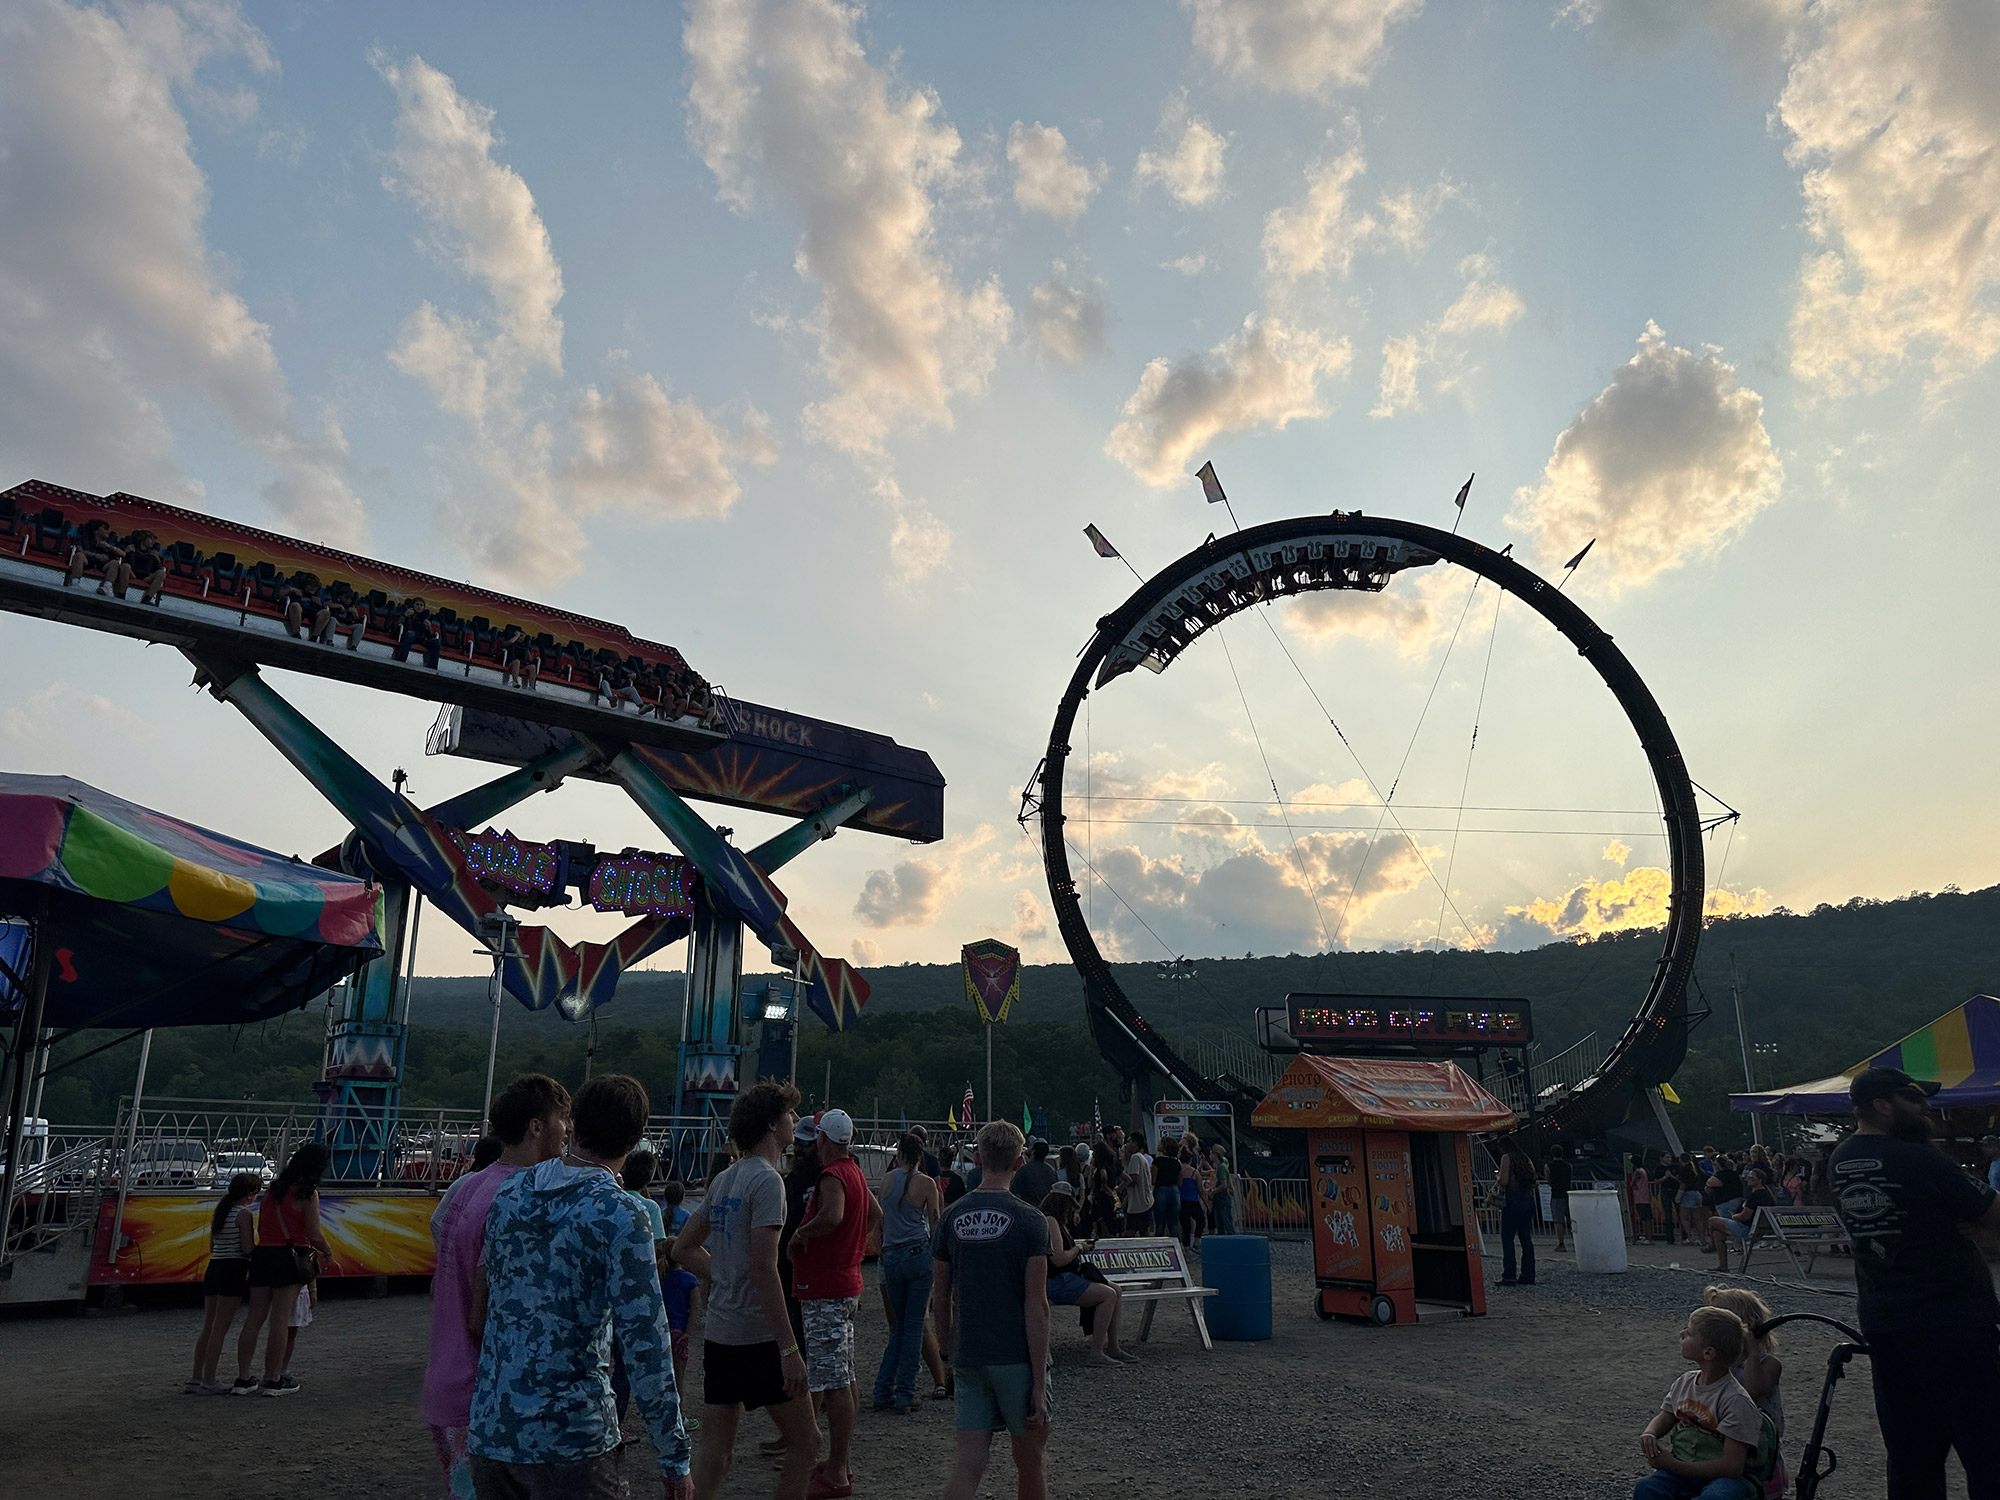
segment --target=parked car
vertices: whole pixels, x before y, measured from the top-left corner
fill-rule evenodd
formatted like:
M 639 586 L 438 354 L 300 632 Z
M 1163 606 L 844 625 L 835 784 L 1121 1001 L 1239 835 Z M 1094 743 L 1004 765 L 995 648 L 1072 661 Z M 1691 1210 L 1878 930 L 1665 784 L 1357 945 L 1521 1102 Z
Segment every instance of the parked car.
M 215 1153 L 211 1160 L 212 1164 L 211 1185 L 218 1190 L 224 1190 L 232 1178 L 239 1173 L 256 1174 L 267 1187 L 276 1173 L 272 1161 L 257 1151 L 226 1150 Z
M 130 1185 L 134 1187 L 166 1187 L 207 1188 L 212 1178 L 211 1158 L 206 1142 L 192 1138 L 154 1138 L 138 1141 L 133 1149 L 130 1166 Z

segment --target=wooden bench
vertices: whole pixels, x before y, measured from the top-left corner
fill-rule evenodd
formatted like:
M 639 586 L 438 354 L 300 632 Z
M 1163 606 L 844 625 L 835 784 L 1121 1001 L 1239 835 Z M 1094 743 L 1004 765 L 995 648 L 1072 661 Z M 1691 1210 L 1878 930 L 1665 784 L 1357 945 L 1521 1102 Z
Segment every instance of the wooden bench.
M 1204 1299 L 1218 1294 L 1215 1288 L 1197 1285 L 1187 1265 L 1183 1248 L 1176 1238 L 1141 1238 L 1099 1239 L 1085 1256 L 1121 1294 L 1126 1303 L 1144 1302 L 1145 1309 L 1138 1336 L 1141 1343 L 1147 1339 L 1158 1303 L 1176 1298 L 1185 1302 L 1205 1349 L 1214 1348 L 1203 1310 Z
M 1750 1235 L 1732 1244 L 1741 1249 L 1736 1271 L 1746 1273 L 1756 1247 L 1775 1243 L 1785 1254 L 1797 1274 L 1809 1275 L 1818 1254 L 1833 1249 L 1846 1249 L 1851 1255 L 1851 1242 L 1834 1208 L 1811 1206 L 1760 1206 L 1752 1221 Z M 1806 1252 L 1806 1264 L 1800 1268 L 1798 1251 Z

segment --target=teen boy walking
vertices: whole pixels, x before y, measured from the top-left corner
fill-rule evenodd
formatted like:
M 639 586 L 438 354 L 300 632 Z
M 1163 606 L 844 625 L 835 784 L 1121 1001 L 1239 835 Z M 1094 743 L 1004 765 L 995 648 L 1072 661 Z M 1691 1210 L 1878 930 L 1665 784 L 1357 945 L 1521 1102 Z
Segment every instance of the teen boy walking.
M 768 1407 L 786 1443 L 776 1494 L 779 1500 L 804 1500 L 817 1442 L 817 1426 L 806 1393 L 806 1367 L 788 1315 L 778 1268 L 778 1239 L 785 1220 L 785 1186 L 776 1165 L 794 1138 L 799 1097 L 791 1085 L 767 1081 L 740 1093 L 731 1110 L 729 1133 L 742 1158 L 714 1178 L 703 1203 L 673 1242 L 673 1258 L 709 1285 L 702 1370 L 704 1381 L 701 1451 L 695 1469 L 695 1500 L 714 1500 L 730 1467 L 741 1412 Z
M 1024 1137 L 1005 1121 L 988 1124 L 978 1135 L 981 1184 L 947 1209 L 934 1238 L 935 1275 L 932 1309 L 940 1344 L 955 1367 L 957 1444 L 944 1500 L 973 1500 L 987 1465 L 993 1432 L 1006 1428 L 1016 1464 L 1018 1500 L 1046 1500 L 1045 1452 L 1049 1420 L 1045 1384 L 1049 1335 L 1047 1227 L 1042 1211 L 1012 1195 L 1012 1181 L 1023 1160 Z

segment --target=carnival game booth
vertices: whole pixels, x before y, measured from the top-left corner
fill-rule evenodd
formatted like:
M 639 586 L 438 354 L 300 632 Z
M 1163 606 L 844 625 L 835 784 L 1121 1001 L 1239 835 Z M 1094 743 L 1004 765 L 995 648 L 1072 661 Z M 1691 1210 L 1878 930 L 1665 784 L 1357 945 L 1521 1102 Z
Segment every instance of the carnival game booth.
M 1360 1059 L 1298 1056 L 1252 1113 L 1254 1127 L 1305 1130 L 1316 1279 L 1314 1310 L 1322 1318 L 1367 1318 L 1379 1324 L 1415 1323 L 1419 1301 L 1457 1307 L 1468 1315 L 1484 1315 L 1485 1302 L 1469 1135 L 1506 1129 L 1516 1116 L 1452 1062 L 1401 1058 Z

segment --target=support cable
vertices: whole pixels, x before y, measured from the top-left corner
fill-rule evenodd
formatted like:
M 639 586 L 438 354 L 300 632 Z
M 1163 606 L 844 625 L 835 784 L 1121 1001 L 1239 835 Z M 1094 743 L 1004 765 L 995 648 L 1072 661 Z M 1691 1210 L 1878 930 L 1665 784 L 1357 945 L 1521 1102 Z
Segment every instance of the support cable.
M 1286 828 L 1294 860 L 1302 883 L 1312 903 L 1321 936 L 1324 951 L 1331 951 L 1332 945 L 1315 883 L 1307 872 L 1299 846 L 1298 836 L 1292 828 L 1288 810 L 1277 783 L 1239 675 L 1237 671 L 1222 627 L 1218 625 L 1214 633 L 1222 647 L 1251 731 L 1259 752 L 1274 801 Z
M 1469 792 L 1469 780 L 1483 716 L 1483 709 L 1497 637 L 1497 630 L 1506 593 L 1503 589 L 1497 594 L 1494 614 L 1466 757 L 1457 812 L 1455 818 L 1443 887 L 1448 892 L 1454 875 L 1466 798 Z M 1446 902 L 1441 893 L 1430 968 L 1433 986 L 1438 953 L 1441 948 Z M 1469 927 L 1464 929 L 1469 940 L 1475 936 Z

